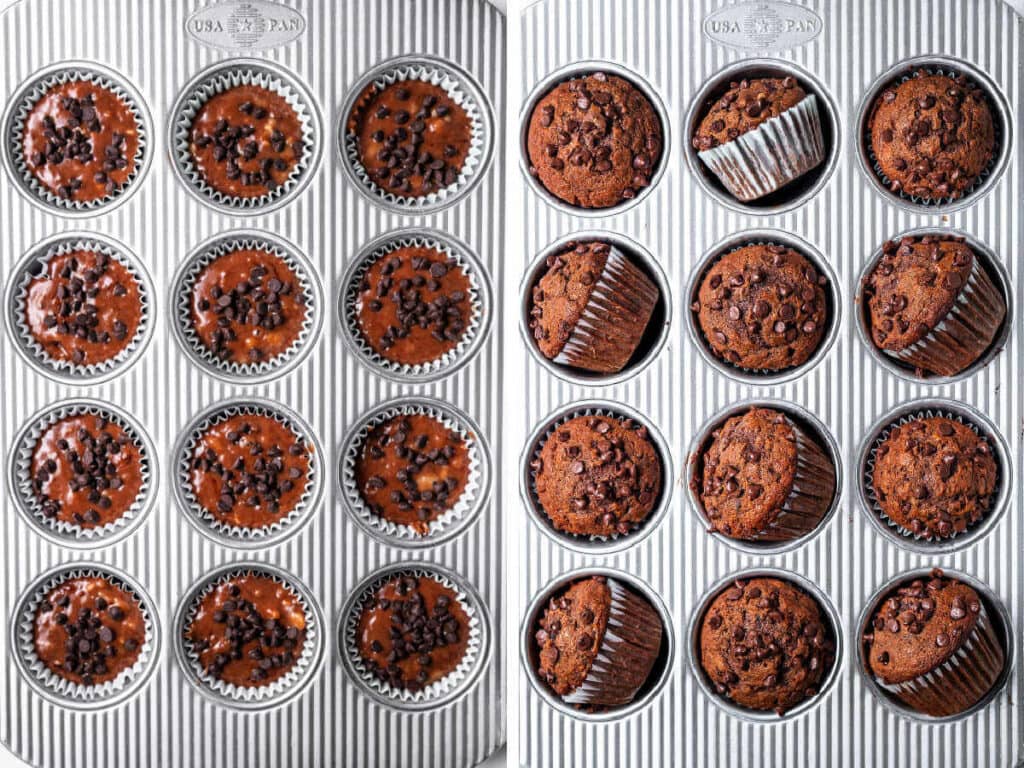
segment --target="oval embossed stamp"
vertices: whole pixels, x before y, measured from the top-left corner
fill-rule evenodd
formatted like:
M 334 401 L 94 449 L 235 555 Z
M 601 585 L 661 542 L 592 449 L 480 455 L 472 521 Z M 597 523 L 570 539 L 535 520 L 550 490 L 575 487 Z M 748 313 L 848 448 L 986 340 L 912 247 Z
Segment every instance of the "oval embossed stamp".
M 302 14 L 293 8 L 265 0 L 225 0 L 199 9 L 188 18 L 186 25 L 187 33 L 200 44 L 224 50 L 250 52 L 278 47 L 297 39 L 306 30 L 306 21 Z
M 822 19 L 811 9 L 792 3 L 779 0 L 753 0 L 723 7 L 706 17 L 703 24 L 703 30 L 706 37 L 719 44 L 739 50 L 764 52 L 785 50 L 805 44 L 819 35 L 823 27 Z

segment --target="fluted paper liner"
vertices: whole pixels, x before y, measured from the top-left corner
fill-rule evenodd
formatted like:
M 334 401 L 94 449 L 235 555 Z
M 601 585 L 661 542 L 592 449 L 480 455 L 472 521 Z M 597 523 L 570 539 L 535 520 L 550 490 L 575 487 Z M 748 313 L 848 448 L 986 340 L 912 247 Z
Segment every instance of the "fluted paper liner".
M 440 536 L 461 524 L 478 508 L 479 496 L 482 492 L 482 466 L 484 460 L 477 437 L 466 424 L 461 423 L 453 416 L 427 403 L 390 406 L 378 411 L 356 432 L 349 436 L 341 463 L 341 483 L 343 492 L 352 512 L 370 527 L 393 539 L 409 541 L 421 541 Z M 463 440 L 468 448 L 468 475 L 465 486 L 452 507 L 430 522 L 427 534 L 420 534 L 414 526 L 398 524 L 374 513 L 366 505 L 356 479 L 356 469 L 368 436 L 377 427 L 398 416 L 425 415 L 436 420 Z
M 134 587 L 115 574 L 88 564 L 77 564 L 68 566 L 49 578 L 32 593 L 23 598 L 18 608 L 16 634 L 18 653 L 28 675 L 46 691 L 71 703 L 100 705 L 106 700 L 126 692 L 142 677 L 148 665 L 155 662 L 155 628 L 152 609 Z M 49 669 L 36 653 L 34 621 L 40 604 L 53 589 L 72 579 L 98 577 L 112 583 L 133 597 L 143 616 L 145 636 L 135 663 L 112 680 L 92 686 L 77 684 L 58 675 Z
M 342 625 L 341 638 L 342 650 L 361 682 L 379 696 L 406 704 L 420 704 L 444 697 L 459 689 L 468 678 L 482 652 L 483 634 L 480 616 L 476 612 L 473 602 L 458 584 L 439 572 L 429 568 L 414 565 L 407 569 L 387 572 L 371 582 L 352 603 Z M 358 645 L 358 624 L 365 606 L 375 593 L 389 582 L 407 576 L 435 580 L 454 593 L 460 606 L 466 614 L 468 635 L 466 649 L 457 667 L 444 677 L 421 689 L 414 691 L 394 687 L 376 677 L 360 653 Z
M 40 528 L 78 542 L 90 542 L 99 543 L 133 526 L 149 508 L 154 490 L 156 473 L 154 469 L 155 456 L 148 438 L 132 420 L 113 407 L 89 402 L 69 404 L 50 409 L 34 418 L 16 445 L 12 456 L 16 498 L 20 505 Z M 142 482 L 139 493 L 129 508 L 118 518 L 103 526 L 87 527 L 47 517 L 33 486 L 32 467 L 33 455 L 39 440 L 50 427 L 66 418 L 82 415 L 98 416 L 108 420 L 122 429 L 140 452 L 140 474 Z
M 698 152 L 698 156 L 713 172 L 730 193 L 740 201 L 747 202 L 764 197 L 803 175 L 819 165 L 826 159 L 826 149 L 816 95 L 811 93 L 795 105 L 736 138 L 711 149 Z
M 488 310 L 483 303 L 479 282 L 484 279 L 459 251 L 444 241 L 429 235 L 410 234 L 384 243 L 367 255 L 351 274 L 342 292 L 340 312 L 343 319 L 343 327 L 358 354 L 371 366 L 404 377 L 413 377 L 445 371 L 454 367 L 469 354 L 474 341 L 481 329 L 483 313 Z M 469 281 L 468 295 L 471 311 L 467 325 L 455 347 L 436 359 L 426 363 L 410 365 L 391 360 L 378 353 L 368 342 L 360 326 L 358 312 L 358 305 L 363 277 L 374 264 L 400 249 L 409 247 L 434 249 L 456 263 L 463 270 Z

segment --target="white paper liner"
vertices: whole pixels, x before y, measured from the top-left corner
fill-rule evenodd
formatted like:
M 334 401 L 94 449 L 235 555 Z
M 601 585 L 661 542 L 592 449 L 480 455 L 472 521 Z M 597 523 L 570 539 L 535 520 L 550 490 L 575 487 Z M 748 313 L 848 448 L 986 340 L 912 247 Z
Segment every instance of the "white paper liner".
M 412 234 L 389 241 L 372 251 L 352 273 L 343 290 L 341 312 L 345 330 L 360 356 L 370 365 L 391 373 L 409 377 L 440 372 L 455 367 L 468 353 L 481 327 L 481 322 L 485 308 L 481 297 L 480 282 L 483 278 L 457 249 L 440 239 L 426 234 Z M 471 315 L 464 331 L 456 346 L 435 360 L 422 364 L 408 365 L 387 359 L 372 348 L 361 329 L 358 314 L 358 305 L 363 277 L 374 264 L 402 248 L 429 248 L 437 251 L 459 266 L 469 280 L 468 296 L 471 310 Z
M 27 672 L 45 690 L 70 702 L 99 704 L 128 690 L 142 675 L 147 666 L 154 661 L 155 639 L 155 629 L 152 610 L 135 589 L 116 575 L 101 568 L 83 564 L 69 566 L 52 576 L 33 593 L 24 598 L 18 609 L 17 628 L 18 652 Z M 122 589 L 134 598 L 142 613 L 145 630 L 145 638 L 135 663 L 121 672 L 117 677 L 104 683 L 90 686 L 77 684 L 52 672 L 36 654 L 34 639 L 35 635 L 34 621 L 40 604 L 53 589 L 73 578 L 102 578 Z
M 764 197 L 791 182 L 824 162 L 827 155 L 816 94 L 810 93 L 794 106 L 767 120 L 756 128 L 716 147 L 698 152 L 698 156 L 713 172 L 731 194 L 740 201 L 747 202 Z
M 304 263 L 273 240 L 253 236 L 225 237 L 196 254 L 181 274 L 173 292 L 175 316 L 187 352 L 202 367 L 236 377 L 265 376 L 287 367 L 310 342 L 317 323 L 319 294 L 309 272 Z M 202 340 L 195 331 L 192 318 L 192 293 L 196 282 L 203 270 L 219 258 L 238 250 L 255 250 L 268 252 L 287 266 L 295 276 L 297 287 L 305 298 L 305 318 L 299 333 L 289 348 L 275 357 L 255 363 L 240 363 L 219 358 Z
M 95 209 L 110 203 L 127 192 L 137 181 L 144 167 L 148 145 L 147 127 L 141 111 L 133 96 L 122 85 L 105 74 L 79 66 L 39 78 L 21 96 L 11 124 L 11 134 L 7 139 L 12 166 L 30 192 L 51 206 L 62 210 L 83 211 Z M 24 155 L 23 139 L 25 125 L 32 110 L 38 102 L 53 87 L 66 84 L 73 81 L 86 81 L 112 92 L 128 107 L 135 119 L 138 141 L 138 146 L 134 159 L 133 168 L 126 180 L 115 192 L 94 200 L 88 201 L 61 198 L 45 187 L 31 170 Z
M 154 486 L 153 453 L 150 442 L 133 422 L 112 407 L 91 403 L 70 404 L 51 409 L 36 418 L 15 447 L 12 457 L 14 464 L 15 493 L 22 508 L 28 512 L 39 527 L 69 539 L 81 542 L 99 542 L 133 526 L 137 519 L 148 510 Z M 115 520 L 102 526 L 88 527 L 47 517 L 33 486 L 32 468 L 33 454 L 39 440 L 48 428 L 66 418 L 81 415 L 98 416 L 108 420 L 122 429 L 140 452 L 140 474 L 142 482 L 137 497 L 125 513 Z
M 101 240 L 73 236 L 53 243 L 43 253 L 33 254 L 18 273 L 12 313 L 13 325 L 18 342 L 43 368 L 85 380 L 105 375 L 119 369 L 126 368 L 147 337 L 152 323 L 151 301 L 148 282 L 134 258 Z M 100 253 L 116 261 L 127 270 L 134 280 L 138 289 L 141 309 L 139 323 L 135 334 L 126 347 L 113 357 L 107 360 L 81 365 L 68 360 L 59 360 L 50 356 L 45 349 L 35 338 L 27 324 L 26 319 L 29 287 L 33 280 L 45 272 L 50 260 L 75 251 L 87 251 Z M 33 273 L 36 267 L 40 267 L 40 273 Z
M 347 447 L 341 462 L 341 486 L 351 510 L 370 527 L 388 537 L 402 541 L 421 541 L 440 536 L 461 523 L 477 506 L 481 488 L 483 458 L 477 437 L 468 426 L 447 413 L 425 403 L 400 405 L 385 408 L 376 413 L 354 434 L 345 442 Z M 459 436 L 466 444 L 469 463 L 466 483 L 454 505 L 429 523 L 427 534 L 420 534 L 415 527 L 396 523 L 377 515 L 368 508 L 362 496 L 356 478 L 356 469 L 368 436 L 377 427 L 398 416 L 426 415 L 436 420 L 444 427 Z
M 999 498 L 1004 492 L 999 455 L 995 448 L 996 443 L 986 430 L 960 413 L 936 408 L 928 408 L 920 411 L 904 415 L 881 430 L 873 441 L 865 465 L 865 469 L 862 479 L 865 496 L 869 502 L 873 513 L 902 536 L 918 541 L 935 542 L 945 542 L 954 540 L 957 536 L 970 535 L 978 526 L 983 525 L 986 519 L 999 505 Z M 992 449 L 991 454 L 996 466 L 996 474 L 995 479 L 996 491 L 992 494 L 988 510 L 979 520 L 961 532 L 954 529 L 952 534 L 947 537 L 932 536 L 927 534 L 918 535 L 898 524 L 886 515 L 875 494 L 873 476 L 878 449 L 889 437 L 894 428 L 904 426 L 914 421 L 937 417 L 945 417 L 965 425 L 985 440 Z
M 476 173 L 480 172 L 487 140 L 481 108 L 454 72 L 426 63 L 410 63 L 383 70 L 376 75 L 370 84 L 381 90 L 398 82 L 412 80 L 418 80 L 430 83 L 443 89 L 454 102 L 463 108 L 470 122 L 471 132 L 470 146 L 458 179 L 454 184 L 422 196 L 401 196 L 378 185 L 371 177 L 361 162 L 357 137 L 349 132 L 347 124 L 351 114 L 342 115 L 342 154 L 358 181 L 373 195 L 388 203 L 413 210 L 434 207 L 441 203 L 459 197 L 469 186 Z M 358 93 L 352 107 L 358 109 Z
M 287 413 L 256 403 L 230 403 L 190 425 L 187 432 L 188 438 L 183 441 L 180 454 L 176 458 L 176 481 L 179 485 L 180 495 L 187 508 L 187 512 L 205 528 L 224 539 L 250 542 L 269 541 L 277 538 L 308 515 L 312 514 L 322 478 L 319 473 L 317 454 L 320 448 L 313 435 L 307 432 Z M 206 431 L 229 418 L 239 415 L 256 415 L 268 417 L 287 427 L 309 450 L 309 464 L 303 493 L 293 509 L 270 524 L 255 528 L 231 525 L 219 519 L 200 504 L 194 493 L 190 480 L 194 452 Z
M 302 590 L 292 585 L 284 575 L 254 564 L 240 566 L 202 583 L 192 591 L 180 625 L 176 631 L 176 641 L 181 643 L 185 661 L 190 671 L 201 684 L 220 697 L 228 701 L 251 703 L 268 701 L 284 694 L 301 684 L 314 667 L 319 645 L 322 641 L 322 631 L 315 613 Z M 305 618 L 305 636 L 301 651 L 288 671 L 277 679 L 259 686 L 238 686 L 209 675 L 200 662 L 200 656 L 188 636 L 188 632 L 198 612 L 203 599 L 221 585 L 244 576 L 266 577 L 287 588 L 302 606 Z
M 174 160 L 186 181 L 204 197 L 217 205 L 246 211 L 259 208 L 290 196 L 298 187 L 303 176 L 312 172 L 312 163 L 318 139 L 313 108 L 299 88 L 273 72 L 243 65 L 214 72 L 193 87 L 191 92 L 182 101 L 174 117 L 172 143 Z M 305 150 L 292 168 L 287 180 L 262 195 L 249 197 L 239 197 L 228 195 L 211 187 L 196 167 L 190 147 L 193 122 L 206 102 L 216 95 L 242 85 L 260 86 L 274 92 L 285 100 L 298 116 L 302 129 L 302 140 Z
M 448 696 L 465 682 L 476 664 L 482 648 L 482 634 L 481 621 L 472 602 L 459 585 L 441 573 L 426 566 L 411 565 L 408 569 L 387 572 L 366 586 L 358 598 L 353 601 L 342 625 L 341 649 L 362 682 L 379 696 L 408 704 L 419 704 Z M 406 576 L 431 579 L 438 582 L 455 593 L 458 603 L 466 614 L 468 634 L 466 649 L 457 667 L 444 677 L 421 689 L 414 691 L 394 687 L 376 677 L 360 653 L 357 638 L 359 621 L 365 605 L 379 589 L 394 580 Z

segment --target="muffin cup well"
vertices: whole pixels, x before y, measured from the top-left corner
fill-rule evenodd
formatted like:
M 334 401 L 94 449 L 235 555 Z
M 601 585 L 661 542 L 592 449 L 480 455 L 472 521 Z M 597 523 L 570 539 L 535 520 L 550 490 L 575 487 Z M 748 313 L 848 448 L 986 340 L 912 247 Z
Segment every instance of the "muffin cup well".
M 491 305 L 491 289 L 483 266 L 466 245 L 454 240 L 451 236 L 434 230 L 411 228 L 390 233 L 376 239 L 363 248 L 350 265 L 342 282 L 338 311 L 343 337 L 358 359 L 372 369 L 391 379 L 405 383 L 433 381 L 452 374 L 470 360 L 484 344 L 490 323 Z M 377 262 L 399 249 L 407 247 L 424 247 L 434 249 L 456 263 L 468 277 L 470 285 L 469 294 L 472 316 L 456 346 L 436 360 L 421 364 L 409 365 L 389 360 L 372 348 L 359 327 L 358 304 L 361 282 L 367 271 Z
M 352 88 L 341 111 L 341 120 L 338 129 L 338 145 L 343 165 L 357 189 L 372 202 L 399 213 L 420 213 L 435 212 L 453 205 L 470 191 L 484 174 L 492 152 L 493 119 L 485 95 L 469 74 L 448 61 L 419 55 L 399 57 L 380 64 L 360 78 Z M 348 130 L 347 123 L 353 114 L 364 91 L 371 86 L 381 89 L 404 80 L 420 80 L 442 88 L 466 113 L 471 125 L 471 141 L 468 153 L 458 178 L 454 184 L 423 196 L 400 196 L 378 185 L 370 176 L 360 160 L 357 138 Z
M 196 248 L 179 269 L 172 283 L 171 304 L 174 311 L 173 329 L 175 337 L 186 354 L 203 369 L 213 375 L 233 383 L 257 383 L 281 376 L 298 366 L 315 345 L 322 324 L 323 312 L 323 292 L 315 269 L 294 245 L 268 233 L 246 230 L 217 235 Z M 221 360 L 196 334 L 192 318 L 192 291 L 203 270 L 222 256 L 238 250 L 262 250 L 274 255 L 292 271 L 303 294 L 307 298 L 305 319 L 298 336 L 287 350 L 273 358 L 255 364 Z
M 266 60 L 233 59 L 215 65 L 198 74 L 182 91 L 172 109 L 168 133 L 174 170 L 188 190 L 200 201 L 224 213 L 239 215 L 263 214 L 277 209 L 294 199 L 307 185 L 316 171 L 322 150 L 322 127 L 313 96 L 293 75 Z M 260 86 L 274 92 L 288 103 L 297 115 L 301 124 L 304 150 L 285 182 L 260 196 L 238 197 L 229 195 L 215 189 L 208 184 L 194 164 L 191 148 L 191 135 L 193 122 L 205 103 L 214 96 L 242 85 Z
M 638 412 L 623 404 L 600 400 L 588 400 L 569 404 L 547 418 L 536 427 L 528 439 L 521 460 L 521 495 L 534 522 L 543 533 L 562 546 L 586 554 L 604 554 L 635 546 L 654 531 L 661 523 L 671 505 L 672 491 L 675 476 L 669 447 L 659 430 Z M 577 417 L 600 416 L 621 419 L 629 419 L 646 428 L 649 440 L 653 446 L 660 462 L 662 473 L 661 487 L 651 512 L 639 526 L 626 534 L 615 534 L 609 537 L 577 535 L 556 529 L 541 504 L 535 486 L 535 473 L 531 465 L 540 455 L 546 442 L 559 426 Z
M 710 525 L 701 497 L 701 484 L 703 468 L 703 455 L 713 440 L 712 433 L 723 426 L 728 419 L 740 415 L 755 407 L 768 408 L 782 413 L 796 435 L 797 467 L 791 492 L 776 521 L 754 541 L 733 538 L 716 531 L 708 531 L 712 536 L 737 549 L 754 554 L 779 553 L 799 547 L 828 524 L 839 505 L 842 485 L 841 459 L 837 444 L 826 426 L 808 411 L 790 402 L 763 399 L 742 401 L 709 419 L 699 431 L 690 446 L 687 464 L 687 489 L 691 505 L 704 529 Z
M 254 398 L 238 398 L 217 404 L 203 411 L 186 426 L 174 449 L 174 486 L 175 496 L 187 519 L 201 532 L 215 540 L 233 547 L 260 549 L 280 543 L 300 531 L 316 511 L 322 497 L 325 468 L 323 450 L 310 425 L 291 409 L 279 404 Z M 240 414 L 266 416 L 284 425 L 310 449 L 309 466 L 304 492 L 295 508 L 272 523 L 258 528 L 235 526 L 219 520 L 200 504 L 194 493 L 189 479 L 193 452 L 206 430 L 232 417 Z
M 11 647 L 18 666 L 27 681 L 42 695 L 59 706 L 71 708 L 108 708 L 126 699 L 139 690 L 155 669 L 159 648 L 159 630 L 157 616 L 150 598 L 136 582 L 120 571 L 105 565 L 78 562 L 58 566 L 37 579 L 22 596 L 13 613 L 11 629 Z M 134 664 L 120 673 L 115 679 L 98 685 L 88 686 L 75 683 L 52 672 L 36 654 L 34 622 L 40 604 L 51 591 L 72 578 L 103 578 L 134 597 L 142 614 L 145 631 L 145 639 Z
M 141 356 L 152 337 L 155 311 L 155 291 L 150 277 L 141 261 L 122 244 L 104 235 L 65 233 L 44 240 L 32 248 L 13 270 L 6 292 L 6 315 L 8 327 L 20 355 L 36 369 L 50 378 L 69 384 L 97 384 L 110 379 L 126 371 Z M 27 324 L 26 319 L 29 286 L 34 278 L 44 271 L 51 259 L 78 250 L 92 251 L 104 254 L 122 265 L 134 278 L 138 287 L 141 307 L 139 324 L 134 336 L 126 347 L 109 360 L 83 365 L 50 357 L 43 346 L 38 343 Z
M 480 675 L 489 656 L 490 628 L 485 608 L 479 596 L 455 574 L 439 566 L 428 563 L 405 563 L 386 567 L 372 574 L 355 587 L 341 612 L 337 634 L 343 664 L 350 677 L 364 693 L 387 706 L 405 710 L 433 709 L 448 704 L 467 693 Z M 457 600 L 467 617 L 468 629 L 467 648 L 456 669 L 431 685 L 417 691 L 396 688 L 374 676 L 359 651 L 357 638 L 359 619 L 366 604 L 373 594 L 391 580 L 403 576 L 433 579 L 454 592 Z
M 265 563 L 231 563 L 218 569 L 199 580 L 189 591 L 180 604 L 175 617 L 175 645 L 176 655 L 186 677 L 201 693 L 233 708 L 245 710 L 257 710 L 281 705 L 301 693 L 314 679 L 324 654 L 324 634 L 326 626 L 320 610 L 308 589 L 291 575 L 276 567 Z M 219 586 L 244 575 L 266 577 L 287 588 L 297 598 L 303 609 L 305 617 L 305 637 L 301 652 L 290 669 L 279 678 L 264 685 L 251 687 L 237 686 L 209 675 L 200 663 L 200 655 L 193 646 L 187 634 L 203 599 Z
M 469 527 L 480 515 L 490 490 L 490 453 L 479 427 L 464 413 L 442 402 L 425 398 L 402 398 L 381 405 L 362 417 L 349 432 L 342 446 L 339 473 L 340 492 L 350 513 L 358 524 L 370 534 L 391 545 L 412 548 L 434 546 L 457 536 Z M 422 536 L 414 527 L 395 523 L 372 512 L 365 503 L 356 480 L 356 468 L 367 438 L 373 430 L 391 419 L 403 415 L 425 415 L 431 417 L 462 438 L 468 449 L 469 461 L 467 482 L 452 507 L 430 523 L 428 533 Z
M 1012 463 L 1008 446 L 999 430 L 987 417 L 967 405 L 950 400 L 935 399 L 911 401 L 887 413 L 873 424 L 860 447 L 858 488 L 863 508 L 874 528 L 903 548 L 924 554 L 941 554 L 963 549 L 984 537 L 997 525 L 1008 505 L 1012 480 Z M 996 488 L 988 511 L 983 518 L 967 530 L 944 539 L 919 536 L 897 524 L 884 513 L 873 492 L 873 471 L 877 449 L 888 437 L 892 429 L 919 419 L 942 416 L 961 422 L 985 438 L 992 449 L 997 469 Z
M 156 465 L 156 451 L 150 438 L 136 421 L 122 410 L 100 401 L 75 399 L 50 406 L 31 417 L 15 438 L 14 449 L 11 453 L 10 481 L 19 510 L 28 521 L 43 535 L 62 546 L 75 548 L 105 546 L 130 534 L 143 522 L 156 497 L 156 488 L 159 475 Z M 103 526 L 85 527 L 50 518 L 45 515 L 33 487 L 32 468 L 33 455 L 38 441 L 49 427 L 66 418 L 80 415 L 102 416 L 121 428 L 140 452 L 140 473 L 142 481 L 138 496 L 121 517 Z
M 150 149 L 151 121 L 144 102 L 139 92 L 120 75 L 93 62 L 68 61 L 53 65 L 38 72 L 22 85 L 10 103 L 2 122 L 5 142 L 4 162 L 17 188 L 33 203 L 63 216 L 84 218 L 108 211 L 129 199 L 139 186 L 150 165 L 152 153 Z M 126 182 L 113 193 L 91 201 L 70 200 L 59 197 L 43 186 L 32 172 L 24 155 L 23 146 L 25 123 L 37 102 L 52 88 L 73 81 L 88 81 L 113 93 L 128 107 L 134 116 L 138 134 L 138 148 L 134 157 L 134 167 Z

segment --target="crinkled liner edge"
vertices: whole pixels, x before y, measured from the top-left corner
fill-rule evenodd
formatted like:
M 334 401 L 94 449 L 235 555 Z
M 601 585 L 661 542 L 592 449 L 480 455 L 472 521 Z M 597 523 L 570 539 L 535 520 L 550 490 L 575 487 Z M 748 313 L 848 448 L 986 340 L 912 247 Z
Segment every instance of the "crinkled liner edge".
M 298 186 L 303 176 L 313 172 L 312 163 L 319 138 L 312 104 L 307 103 L 305 94 L 282 75 L 250 65 L 233 65 L 222 71 L 212 72 L 200 82 L 193 85 L 190 93 L 182 99 L 172 125 L 172 149 L 174 160 L 188 184 L 204 198 L 218 205 L 241 210 L 252 210 L 274 203 L 291 195 Z M 193 163 L 190 138 L 192 126 L 199 111 L 213 96 L 243 85 L 256 85 L 272 91 L 284 99 L 295 112 L 302 126 L 303 155 L 292 169 L 286 181 L 265 194 L 251 197 L 235 197 L 216 190 L 208 184 Z
M 204 248 L 192 258 L 175 285 L 173 294 L 175 318 L 189 355 L 205 368 L 234 376 L 264 376 L 288 367 L 311 341 L 317 324 L 320 298 L 306 265 L 285 247 L 270 239 L 252 235 L 233 237 L 227 236 Z M 191 315 L 192 292 L 196 281 L 205 269 L 220 258 L 238 250 L 257 250 L 266 252 L 279 259 L 295 276 L 306 299 L 304 321 L 298 335 L 289 348 L 272 359 L 255 364 L 219 360 L 196 334 Z
M 343 290 L 341 313 L 346 330 L 360 355 L 370 364 L 392 373 L 410 377 L 441 372 L 458 364 L 466 355 L 481 330 L 483 313 L 488 310 L 483 303 L 480 286 L 481 277 L 458 249 L 441 239 L 430 235 L 410 234 L 389 240 L 367 255 L 353 272 Z M 431 362 L 413 365 L 399 363 L 385 358 L 371 347 L 360 328 L 357 308 L 362 279 L 373 265 L 398 250 L 411 247 L 424 247 L 434 249 L 455 262 L 468 278 L 470 284 L 469 295 L 472 317 L 456 346 Z
M 12 165 L 22 182 L 31 193 L 54 208 L 79 212 L 91 210 L 109 204 L 124 194 L 137 182 L 145 166 L 148 143 L 146 123 L 141 110 L 134 97 L 119 83 L 108 75 L 77 66 L 68 70 L 44 76 L 27 87 L 19 96 L 19 102 L 11 123 L 11 134 L 7 139 Z M 23 152 L 24 126 L 35 105 L 55 86 L 82 80 L 90 82 L 111 92 L 119 98 L 131 112 L 135 120 L 139 146 L 134 157 L 134 167 L 125 182 L 115 192 L 91 201 L 66 200 L 57 196 L 41 184 L 29 167 Z
M 51 244 L 44 253 L 32 253 L 15 276 L 16 284 L 12 320 L 17 340 L 33 359 L 50 370 L 86 379 L 101 376 L 126 366 L 133 355 L 137 354 L 153 323 L 148 282 L 132 258 L 114 246 L 102 240 L 72 236 Z M 111 359 L 83 366 L 50 357 L 45 350 L 35 339 L 25 320 L 27 312 L 27 297 L 29 286 L 39 275 L 33 274 L 32 269 L 37 265 L 47 268 L 51 259 L 76 251 L 98 252 L 115 260 L 129 272 L 135 281 L 140 294 L 140 321 L 134 336 L 127 346 Z
M 865 497 L 870 502 L 870 511 L 903 537 L 917 541 L 937 544 L 953 541 L 962 536 L 969 536 L 984 524 L 986 518 L 998 508 L 1001 496 L 1007 492 L 1004 486 L 1004 476 L 994 436 L 989 434 L 989 430 L 962 413 L 932 406 L 904 414 L 881 429 L 874 438 L 864 464 L 865 468 L 861 479 Z M 932 417 L 945 417 L 958 422 L 969 428 L 985 441 L 992 448 L 991 453 L 996 465 L 996 490 L 991 497 L 989 508 L 982 518 L 962 532 L 955 531 L 950 537 L 919 536 L 899 525 L 885 514 L 874 493 L 873 474 L 878 449 L 889 437 L 894 428 L 904 426 L 912 422 Z
M 143 674 L 147 666 L 152 662 L 155 648 L 155 628 L 150 607 L 136 590 L 117 575 L 100 568 L 83 564 L 70 566 L 53 575 L 37 588 L 31 596 L 24 598 L 18 608 L 17 623 L 18 652 L 28 674 L 50 693 L 77 703 L 100 703 L 129 689 Z M 120 673 L 116 678 L 103 684 L 91 686 L 81 685 L 65 679 L 50 670 L 36 654 L 34 640 L 34 625 L 36 613 L 42 601 L 53 589 L 73 578 L 103 578 L 129 594 L 141 611 L 145 628 L 145 640 L 140 648 L 138 657 L 133 665 Z
M 388 407 L 374 414 L 348 441 L 341 467 L 341 483 L 344 494 L 353 512 L 370 527 L 393 539 L 423 542 L 446 533 L 471 514 L 482 492 L 482 465 L 485 460 L 482 454 L 478 437 L 464 424 L 455 417 L 429 404 L 401 404 Z M 468 475 L 466 485 L 453 506 L 431 522 L 427 534 L 420 534 L 413 526 L 397 524 L 371 512 L 364 502 L 355 477 L 357 464 L 366 440 L 372 430 L 393 419 L 404 415 L 424 415 L 434 418 L 451 431 L 456 433 L 466 444 L 469 458 Z
M 155 484 L 153 466 L 154 460 L 149 441 L 138 430 L 134 424 L 113 407 L 92 403 L 70 404 L 48 410 L 35 419 L 16 446 L 13 454 L 14 468 L 15 492 L 20 503 L 40 527 L 79 542 L 99 542 L 128 528 L 148 509 Z M 31 466 L 35 449 L 39 440 L 47 429 L 64 419 L 85 414 L 103 417 L 113 422 L 125 432 L 140 451 L 142 485 L 136 498 L 130 506 L 120 517 L 104 526 L 89 528 L 47 518 L 42 512 L 32 486 Z
M 206 580 L 189 595 L 187 607 L 183 613 L 180 625 L 176 629 L 176 642 L 180 643 L 188 670 L 200 684 L 225 700 L 249 703 L 262 702 L 284 694 L 300 684 L 314 667 L 323 634 L 315 612 L 301 589 L 297 588 L 285 577 L 254 564 L 240 566 L 218 574 L 215 578 Z M 200 659 L 187 635 L 203 600 L 218 587 L 240 576 L 254 576 L 268 578 L 285 587 L 301 603 L 306 623 L 302 651 L 286 674 L 265 685 L 248 687 L 234 685 L 208 675 L 200 663 Z
M 468 188 L 470 180 L 481 171 L 487 140 L 485 123 L 481 107 L 461 81 L 461 77 L 452 71 L 433 64 L 413 63 L 396 66 L 378 73 L 366 87 L 373 86 L 380 90 L 404 80 L 420 80 L 441 87 L 466 113 L 471 125 L 471 140 L 470 147 L 457 181 L 452 185 L 419 197 L 397 195 L 381 187 L 372 180 L 360 160 L 357 137 L 348 130 L 348 121 L 352 115 L 343 115 L 341 127 L 343 156 L 357 179 L 373 196 L 383 199 L 387 203 L 405 207 L 411 210 L 430 208 L 459 196 Z M 357 107 L 358 93 L 353 104 L 353 113 Z
M 319 474 L 319 463 L 314 454 L 320 449 L 312 434 L 303 431 L 288 413 L 257 403 L 228 403 L 205 416 L 201 420 L 190 425 L 179 455 L 175 457 L 176 471 L 175 481 L 178 485 L 182 501 L 186 504 L 188 514 L 206 529 L 218 536 L 230 541 L 269 542 L 301 522 L 304 517 L 312 514 L 322 478 Z M 287 427 L 294 436 L 301 439 L 311 450 L 305 490 L 295 508 L 271 524 L 256 528 L 229 525 L 220 521 L 211 513 L 200 505 L 193 492 L 189 478 L 192 455 L 199 441 L 207 430 L 232 417 L 243 414 L 268 417 Z
M 469 676 L 481 655 L 483 637 L 481 623 L 472 601 L 458 584 L 445 575 L 428 567 L 411 565 L 408 569 L 391 571 L 373 580 L 351 604 L 348 614 L 344 618 L 342 640 L 346 657 L 362 683 L 379 696 L 400 701 L 404 704 L 420 704 L 448 696 L 458 689 Z M 356 639 L 359 621 L 365 604 L 371 596 L 388 583 L 404 576 L 433 579 L 454 592 L 459 603 L 467 616 L 469 632 L 466 649 L 456 669 L 431 685 L 416 692 L 394 687 L 379 680 L 373 675 L 359 651 Z

